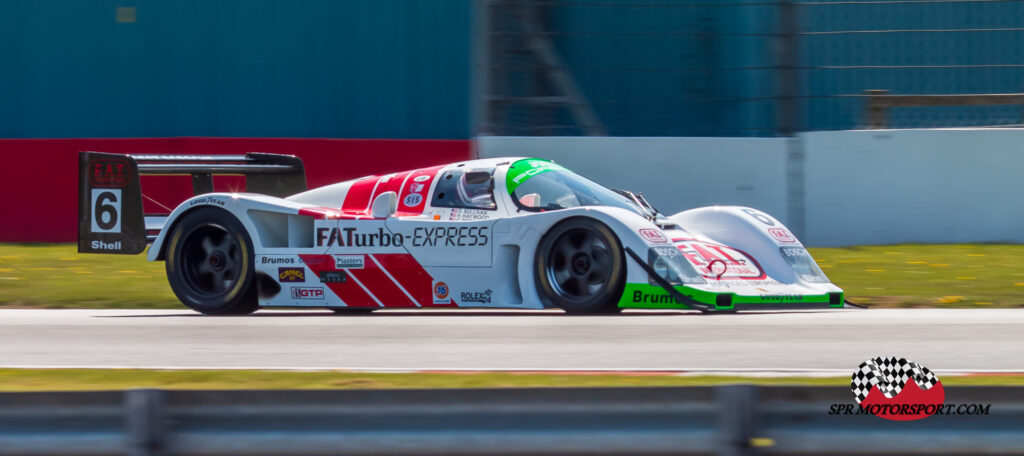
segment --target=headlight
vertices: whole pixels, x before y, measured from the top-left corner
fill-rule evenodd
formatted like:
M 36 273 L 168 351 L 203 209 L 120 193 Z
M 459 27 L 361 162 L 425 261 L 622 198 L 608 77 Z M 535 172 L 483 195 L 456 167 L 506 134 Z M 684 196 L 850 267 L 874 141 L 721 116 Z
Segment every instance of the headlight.
M 780 253 L 799 278 L 808 283 L 828 283 L 829 280 L 810 255 L 804 248 L 798 247 L 780 247 Z
M 649 250 L 649 256 L 648 263 L 657 273 L 661 277 L 673 285 L 692 284 L 702 284 L 706 283 L 705 281 L 690 264 L 676 247 L 654 247 Z M 649 279 L 649 283 L 653 285 L 658 285 L 653 279 Z

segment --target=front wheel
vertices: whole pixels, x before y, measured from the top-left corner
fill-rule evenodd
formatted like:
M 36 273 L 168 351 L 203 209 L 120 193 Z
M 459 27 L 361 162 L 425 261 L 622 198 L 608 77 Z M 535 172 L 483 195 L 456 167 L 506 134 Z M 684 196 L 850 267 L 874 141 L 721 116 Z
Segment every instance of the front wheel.
M 604 224 L 589 218 L 578 217 L 566 220 L 553 227 L 542 239 L 537 253 L 535 265 L 535 279 L 538 284 L 540 297 L 546 305 L 558 307 L 571 314 L 615 313 L 619 311 L 617 303 L 621 296 L 625 280 L 625 266 L 622 248 L 615 234 Z
M 189 308 L 208 315 L 237 315 L 251 313 L 259 307 L 255 280 L 253 246 L 245 228 L 233 215 L 221 209 L 209 207 L 203 207 L 187 213 L 175 226 L 169 237 L 166 259 L 166 270 L 169 283 L 176 296 Z

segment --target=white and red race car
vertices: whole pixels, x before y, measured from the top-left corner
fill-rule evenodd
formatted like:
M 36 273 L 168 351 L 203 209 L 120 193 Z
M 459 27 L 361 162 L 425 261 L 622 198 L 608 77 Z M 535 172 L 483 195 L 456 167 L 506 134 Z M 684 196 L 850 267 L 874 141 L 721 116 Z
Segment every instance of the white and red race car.
M 625 308 L 672 308 L 708 311 L 844 307 L 844 291 L 832 284 L 798 240 L 777 219 L 754 209 L 739 207 L 705 207 L 664 216 L 639 194 L 605 188 L 551 161 L 531 158 L 483 159 L 356 179 L 306 191 L 303 164 L 297 157 L 268 154 L 236 156 L 155 156 L 84 152 L 80 154 L 79 252 L 138 254 L 149 244 L 148 260 L 164 260 L 171 288 L 185 305 L 203 314 L 246 314 L 263 307 L 314 307 L 342 311 L 386 308 L 477 307 L 527 309 L 560 308 L 569 313 L 609 313 Z M 181 203 L 169 214 L 144 216 L 139 174 L 190 174 L 196 196 Z M 246 175 L 246 193 L 212 193 L 214 174 Z

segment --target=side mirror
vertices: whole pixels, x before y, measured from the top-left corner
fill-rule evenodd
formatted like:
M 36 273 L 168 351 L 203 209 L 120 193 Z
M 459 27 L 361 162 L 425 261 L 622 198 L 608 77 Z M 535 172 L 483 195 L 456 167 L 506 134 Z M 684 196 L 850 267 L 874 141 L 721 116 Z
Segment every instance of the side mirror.
M 393 216 L 397 211 L 398 195 L 393 191 L 388 191 L 377 196 L 374 200 L 371 206 L 371 216 L 375 218 L 387 218 Z

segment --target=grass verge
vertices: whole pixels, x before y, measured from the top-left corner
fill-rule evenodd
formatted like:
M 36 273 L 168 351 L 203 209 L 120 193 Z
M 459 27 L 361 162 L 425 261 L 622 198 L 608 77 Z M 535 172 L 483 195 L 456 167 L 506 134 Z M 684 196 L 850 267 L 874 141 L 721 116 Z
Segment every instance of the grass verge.
M 935 245 L 903 245 L 808 249 L 832 281 L 847 292 L 847 299 L 864 305 L 888 307 L 1024 307 L 1024 270 L 1020 266 L 1024 253 L 1024 245 L 983 244 Z
M 148 262 L 144 255 L 116 255 L 78 254 L 76 245 L 62 244 L 0 244 L 0 306 L 46 308 L 183 308 L 181 304 L 173 294 L 167 282 L 163 262 Z
M 846 290 L 848 299 L 872 306 L 899 307 L 1024 307 L 1024 269 L 1018 267 L 1024 255 L 1024 245 L 908 245 L 837 248 L 813 248 L 809 250 L 833 282 Z M 136 256 L 77 254 L 75 244 L 0 244 L 0 306 L 66 308 L 182 308 L 166 283 L 163 262 L 147 262 L 143 255 Z
M 684 376 L 658 373 L 628 374 L 578 374 L 494 372 L 484 373 L 388 373 L 268 371 L 246 370 L 148 370 L 126 369 L 0 369 L 0 392 L 38 391 L 78 391 L 117 390 L 137 388 L 182 389 L 397 389 L 554 387 L 642 387 L 665 386 L 701 386 L 729 384 L 849 386 L 849 377 L 822 378 L 810 377 L 768 377 Z M 941 378 L 945 386 L 981 385 L 1024 385 L 1024 375 L 983 375 L 979 376 L 948 376 Z

